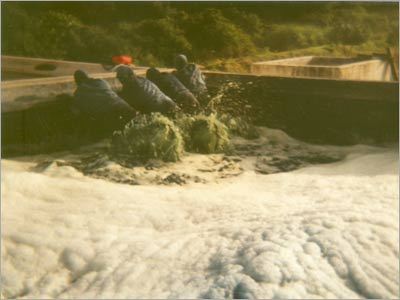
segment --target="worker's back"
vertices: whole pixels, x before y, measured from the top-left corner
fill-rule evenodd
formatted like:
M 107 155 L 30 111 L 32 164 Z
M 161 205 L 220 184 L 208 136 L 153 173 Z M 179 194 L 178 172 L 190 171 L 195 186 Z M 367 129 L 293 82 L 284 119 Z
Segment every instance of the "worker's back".
M 146 77 L 158 86 L 165 94 L 171 98 L 182 108 L 186 110 L 192 110 L 198 107 L 199 104 L 196 98 L 185 86 L 177 77 L 172 74 L 168 73 L 162 73 L 158 70 L 154 68 L 150 68 L 146 73 Z
M 128 102 L 131 106 L 140 111 L 145 113 L 154 112 L 166 112 L 174 110 L 176 106 L 175 102 L 161 91 L 155 84 L 146 78 L 135 76 L 133 72 L 130 68 L 121 66 L 117 71 L 117 75 L 123 86 L 121 94 L 122 98 Z
M 94 79 L 90 78 L 85 82 L 80 84 L 77 88 L 74 94 L 75 100 L 76 105 L 81 112 L 91 114 L 103 113 L 107 111 L 112 106 L 116 105 L 123 100 L 118 97 L 111 89 L 107 82 L 103 80 L 99 79 Z
M 119 123 L 125 123 L 135 116 L 135 111 L 121 98 L 114 92 L 106 81 L 99 79 L 90 78 L 82 71 L 77 71 L 75 74 L 77 88 L 74 94 L 73 109 L 78 112 L 83 119 L 90 119 L 98 123 L 106 121 L 110 123 L 110 127 L 115 120 L 120 120 Z
M 198 99 L 206 97 L 208 91 L 206 85 L 204 76 L 201 71 L 196 65 L 192 63 L 188 63 L 186 56 L 180 53 L 175 59 L 175 63 L 176 69 L 173 73 Z

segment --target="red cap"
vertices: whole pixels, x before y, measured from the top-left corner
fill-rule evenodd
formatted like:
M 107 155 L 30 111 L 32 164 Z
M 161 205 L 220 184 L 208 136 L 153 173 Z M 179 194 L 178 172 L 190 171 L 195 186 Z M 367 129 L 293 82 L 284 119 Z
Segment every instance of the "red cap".
M 117 55 L 112 57 L 112 61 L 115 65 L 122 64 L 127 65 L 132 64 L 133 60 L 131 56 L 125 55 Z

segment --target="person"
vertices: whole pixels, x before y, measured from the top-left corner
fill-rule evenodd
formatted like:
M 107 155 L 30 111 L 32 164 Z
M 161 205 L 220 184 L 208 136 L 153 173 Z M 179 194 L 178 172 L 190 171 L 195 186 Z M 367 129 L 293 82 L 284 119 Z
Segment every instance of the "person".
M 80 115 L 85 119 L 89 121 L 93 121 L 100 126 L 114 128 L 124 125 L 133 118 L 136 114 L 135 110 L 112 90 L 110 86 L 105 80 L 90 78 L 86 72 L 82 70 L 78 70 L 74 72 L 74 77 L 77 88 L 74 94 L 74 99 L 72 105 L 73 111 Z
M 199 107 L 199 103 L 195 96 L 191 92 L 172 74 L 163 72 L 162 74 L 158 69 L 154 68 L 149 68 L 146 73 L 146 77 L 158 86 L 163 93 L 175 100 L 178 105 L 183 109 L 187 111 L 192 112 Z
M 178 109 L 177 105 L 171 98 L 166 95 L 151 81 L 145 78 L 136 76 L 136 75 L 130 67 L 121 64 L 116 70 L 118 79 L 121 83 L 123 87 L 120 96 L 126 101 L 135 109 L 144 113 L 156 112 L 167 113 L 172 112 Z
M 207 89 L 204 76 L 199 68 L 195 64 L 191 63 L 189 64 L 186 56 L 180 53 L 175 59 L 175 65 L 176 69 L 173 73 L 194 95 L 198 99 L 204 102 L 204 100 L 207 96 Z

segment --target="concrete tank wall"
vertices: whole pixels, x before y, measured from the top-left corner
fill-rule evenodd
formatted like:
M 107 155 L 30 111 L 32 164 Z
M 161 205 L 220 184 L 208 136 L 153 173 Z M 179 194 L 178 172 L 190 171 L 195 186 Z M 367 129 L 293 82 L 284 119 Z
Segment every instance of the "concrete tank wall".
M 231 112 L 241 114 L 245 107 L 251 106 L 254 123 L 283 130 L 292 136 L 302 140 L 317 143 L 342 144 L 354 144 L 358 143 L 375 144 L 398 142 L 399 132 L 399 86 L 398 82 L 368 81 L 338 80 L 315 78 L 278 77 L 213 73 L 208 73 L 208 86 L 218 89 L 224 86 L 229 88 L 223 89 L 223 95 L 221 101 L 225 103 L 225 107 L 233 107 Z
M 102 64 L 80 62 L 76 62 L 56 60 L 37 58 L 32 58 L 12 56 L 1 56 L 2 70 L 2 78 L 4 73 L 17 74 L 23 74 L 26 76 L 49 77 L 58 76 L 64 76 L 73 74 L 79 68 L 91 73 L 103 73 L 107 71 Z
M 245 109 L 255 124 L 281 129 L 296 138 L 315 143 L 342 144 L 353 144 L 357 143 L 378 144 L 398 142 L 399 105 L 398 100 L 399 87 L 397 82 L 344 81 L 340 80 L 292 78 L 249 75 L 214 72 L 205 72 L 208 87 L 212 96 L 218 95 L 218 99 L 224 103 L 224 110 L 235 115 L 242 115 Z M 51 78 L 39 85 L 32 80 L 2 83 L 2 91 L 6 83 L 8 91 L 2 95 L 8 97 L 7 101 L 2 100 L 2 155 L 13 155 L 40 152 L 45 150 L 52 151 L 65 149 L 74 146 L 73 137 L 80 133 L 79 120 L 74 117 L 69 109 L 69 103 L 74 88 L 73 78 Z M 108 75 L 104 77 L 117 91 L 119 87 L 115 82 L 115 77 Z M 40 90 L 40 102 L 36 92 Z
M 321 57 L 307 56 L 296 58 L 286 59 L 270 61 L 253 63 L 251 67 L 251 73 L 259 75 L 277 76 L 288 77 L 299 77 L 322 78 L 338 79 L 361 80 L 388 81 L 393 81 L 391 66 L 387 61 L 380 59 L 363 60 L 358 58 L 337 58 Z
M 76 88 L 76 85 L 72 76 L 59 76 L 61 77 L 47 78 L 23 79 L 22 80 L 8 81 L 2 82 L 1 89 L 1 108 L 3 112 L 17 111 L 27 109 L 41 103 L 45 103 L 54 97 L 61 94 L 72 94 Z M 100 74 L 91 74 L 92 77 L 106 79 L 112 87 L 112 88 L 117 89 L 121 86 L 119 82 L 115 77 L 115 73 L 102 73 Z
M 78 69 L 82 69 L 89 73 L 107 73 L 112 74 L 112 65 L 106 66 L 102 64 L 82 62 L 57 60 L 37 58 L 10 56 L 3 56 L 1 58 L 1 69 L 2 81 L 8 80 L 50 77 L 67 76 L 71 75 Z M 147 68 L 132 66 L 136 70 L 141 70 Z
M 346 65 L 340 68 L 339 67 L 340 73 L 340 78 L 346 79 L 361 80 L 371 80 L 388 81 L 392 81 L 393 79 L 391 67 L 389 62 L 381 60 L 371 60 L 366 62 L 354 63 L 350 65 Z

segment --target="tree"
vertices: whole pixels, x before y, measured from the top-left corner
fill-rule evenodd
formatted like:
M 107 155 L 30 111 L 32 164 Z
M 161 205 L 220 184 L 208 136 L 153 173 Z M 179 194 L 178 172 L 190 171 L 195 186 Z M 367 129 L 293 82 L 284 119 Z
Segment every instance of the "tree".
M 191 41 L 193 46 L 193 51 L 197 57 L 203 58 L 224 57 L 236 57 L 250 54 L 255 51 L 255 46 L 250 37 L 246 34 L 232 22 L 223 16 L 220 10 L 212 9 L 208 9 L 197 16 L 189 20 L 185 27 L 186 35 L 189 41 Z
M 369 20 L 369 16 L 365 8 L 358 5 L 351 8 L 350 10 L 348 7 L 340 7 L 334 14 L 331 20 L 331 29 L 328 34 L 329 39 L 333 42 L 338 44 L 351 45 L 357 45 L 361 44 L 365 42 L 370 38 L 371 34 L 370 24 Z

